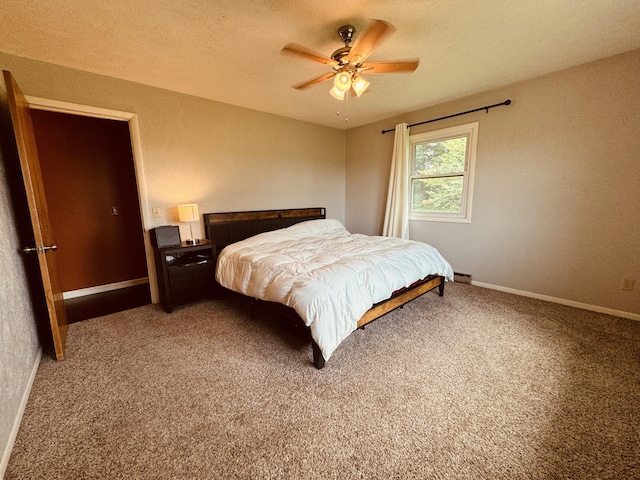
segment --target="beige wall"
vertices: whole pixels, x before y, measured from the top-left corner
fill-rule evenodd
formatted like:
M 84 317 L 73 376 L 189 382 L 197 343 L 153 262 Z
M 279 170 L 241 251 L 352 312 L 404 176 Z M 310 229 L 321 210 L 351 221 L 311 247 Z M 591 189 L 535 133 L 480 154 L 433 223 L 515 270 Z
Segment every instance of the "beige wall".
M 0 160 L 0 263 L 3 267 L 0 279 L 0 478 L 2 478 L 10 453 L 10 447 L 17 432 L 16 420 L 25 399 L 24 394 L 30 383 L 40 357 L 40 348 L 34 315 L 29 293 L 29 287 L 22 259 L 18 252 L 21 247 L 12 212 L 12 203 L 9 195 L 4 163 Z
M 623 312 L 640 313 L 640 126 L 640 50 L 632 52 L 401 116 L 348 131 L 346 142 L 346 227 L 353 231 L 371 234 L 381 233 L 394 133 L 382 135 L 381 131 L 401 122 L 414 123 L 512 99 L 512 105 L 412 128 L 413 133 L 479 120 L 479 132 L 472 220 L 471 224 L 411 222 L 411 238 L 434 244 L 452 264 L 454 271 L 471 274 L 475 282 Z M 620 291 L 622 277 L 635 277 L 636 285 L 633 292 Z
M 344 133 L 339 130 L 298 121 L 125 81 L 25 59 L 0 53 L 0 67 L 11 71 L 26 95 L 134 113 L 138 116 L 144 174 L 150 208 L 160 207 L 164 218 L 150 220 L 150 226 L 161 225 L 174 220 L 172 208 L 180 203 L 198 202 L 201 212 L 254 209 L 325 206 L 330 216 L 344 220 Z M 150 212 L 142 212 L 150 217 Z

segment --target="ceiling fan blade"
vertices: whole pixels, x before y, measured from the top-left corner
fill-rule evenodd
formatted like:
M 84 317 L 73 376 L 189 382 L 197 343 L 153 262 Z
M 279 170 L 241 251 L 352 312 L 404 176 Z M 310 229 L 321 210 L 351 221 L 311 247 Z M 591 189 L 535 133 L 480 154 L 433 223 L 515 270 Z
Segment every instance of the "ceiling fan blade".
M 380 20 L 373 20 L 371 24 L 366 31 L 357 38 L 347 57 L 348 61 L 353 64 L 357 64 L 361 63 L 370 55 L 377 45 L 381 43 L 384 38 L 395 31 L 395 28 L 390 23 Z
M 330 79 L 335 76 L 335 72 L 331 72 L 322 75 L 306 82 L 292 86 L 296 89 L 303 90 L 322 82 Z
M 338 66 L 338 62 L 337 62 L 331 58 L 300 45 L 295 43 L 291 43 L 282 48 L 281 53 L 284 54 L 298 57 L 331 66 Z
M 375 73 L 409 73 L 415 71 L 419 65 L 419 59 L 415 59 L 411 60 L 390 61 L 370 62 L 363 63 L 358 69 L 362 72 L 368 74 Z

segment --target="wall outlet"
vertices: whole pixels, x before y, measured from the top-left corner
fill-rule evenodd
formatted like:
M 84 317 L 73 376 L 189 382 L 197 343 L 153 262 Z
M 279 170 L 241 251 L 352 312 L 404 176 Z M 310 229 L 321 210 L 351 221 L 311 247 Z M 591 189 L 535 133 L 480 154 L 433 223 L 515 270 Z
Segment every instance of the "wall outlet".
M 628 291 L 632 291 L 634 287 L 634 279 L 630 278 L 623 278 L 620 286 L 621 290 Z
M 153 218 L 160 218 L 161 214 L 160 212 L 160 208 L 158 207 L 153 207 L 152 210 Z

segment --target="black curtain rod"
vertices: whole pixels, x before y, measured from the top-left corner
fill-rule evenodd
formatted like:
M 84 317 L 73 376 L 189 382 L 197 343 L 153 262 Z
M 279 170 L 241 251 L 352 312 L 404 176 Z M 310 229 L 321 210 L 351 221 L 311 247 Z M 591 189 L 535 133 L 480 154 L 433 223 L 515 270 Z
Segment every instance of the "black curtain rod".
M 446 119 L 467 114 L 479 111 L 484 110 L 488 113 L 489 109 L 500 106 L 507 105 L 507 106 L 511 104 L 511 100 L 507 98 L 504 102 L 482 107 L 450 115 L 429 120 L 408 125 L 407 128 L 415 126 L 429 123 Z M 390 129 L 384 130 L 380 133 L 384 134 L 388 132 L 395 131 L 395 127 Z

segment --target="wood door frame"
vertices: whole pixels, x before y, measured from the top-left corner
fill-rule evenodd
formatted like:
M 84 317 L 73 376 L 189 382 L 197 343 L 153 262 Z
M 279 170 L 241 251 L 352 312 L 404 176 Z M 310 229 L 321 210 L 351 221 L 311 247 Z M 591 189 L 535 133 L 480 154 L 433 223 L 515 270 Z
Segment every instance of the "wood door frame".
M 134 113 L 103 108 L 32 96 L 25 95 L 29 108 L 90 117 L 128 122 L 132 153 L 141 219 L 143 224 L 145 253 L 152 302 L 156 304 L 159 300 L 159 295 L 155 271 L 153 252 L 147 232 L 152 228 L 150 221 L 151 216 L 147 214 L 150 210 L 144 171 L 144 166 L 139 128 L 138 116 Z

